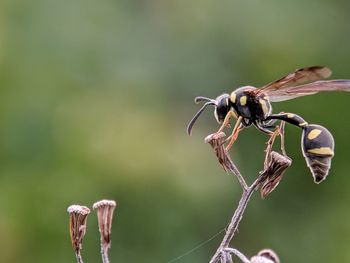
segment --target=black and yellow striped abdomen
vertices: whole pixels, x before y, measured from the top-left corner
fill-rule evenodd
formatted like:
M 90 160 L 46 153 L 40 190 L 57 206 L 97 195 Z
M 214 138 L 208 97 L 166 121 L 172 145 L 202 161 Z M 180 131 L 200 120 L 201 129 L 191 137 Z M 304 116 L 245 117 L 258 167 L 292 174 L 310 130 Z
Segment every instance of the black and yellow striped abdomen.
M 301 142 L 302 146 L 303 154 L 306 160 L 307 164 L 311 171 L 314 178 L 315 183 L 319 183 L 326 179 L 331 165 L 331 160 L 334 155 L 334 140 L 332 135 L 325 127 L 318 125 L 314 124 L 310 124 L 303 127 L 303 133 Z

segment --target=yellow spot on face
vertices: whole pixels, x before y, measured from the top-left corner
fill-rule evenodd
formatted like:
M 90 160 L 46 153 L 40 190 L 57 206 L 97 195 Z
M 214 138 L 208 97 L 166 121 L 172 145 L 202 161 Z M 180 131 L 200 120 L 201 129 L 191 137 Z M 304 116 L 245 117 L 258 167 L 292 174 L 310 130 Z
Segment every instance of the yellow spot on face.
M 301 127 L 303 127 L 309 124 L 306 122 L 304 122 L 298 125 Z
M 235 103 L 236 101 L 236 95 L 234 91 L 233 93 L 232 91 L 231 96 L 230 98 L 232 103 Z
M 240 102 L 241 106 L 245 106 L 247 101 L 247 97 L 246 96 L 242 96 L 240 99 Z
M 333 150 L 329 147 L 321 147 L 319 148 L 309 149 L 308 152 L 311 153 L 322 155 L 328 155 L 333 156 L 334 154 Z
M 308 134 L 307 138 L 311 140 L 312 140 L 318 137 L 322 131 L 318 129 L 314 129 Z
M 295 115 L 296 114 L 288 113 L 287 116 L 289 118 L 293 118 Z
M 259 102 L 262 108 L 264 114 L 267 114 L 269 110 L 268 109 L 266 101 L 262 99 L 259 99 Z

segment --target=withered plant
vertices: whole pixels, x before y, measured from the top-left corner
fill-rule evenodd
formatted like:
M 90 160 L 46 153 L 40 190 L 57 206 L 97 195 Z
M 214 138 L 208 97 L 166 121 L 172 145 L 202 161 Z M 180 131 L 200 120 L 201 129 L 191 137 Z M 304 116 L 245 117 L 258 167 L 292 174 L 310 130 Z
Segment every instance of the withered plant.
M 267 143 L 266 153 L 263 172 L 262 170 L 258 176 L 250 186 L 247 184 L 245 179 L 235 165 L 224 145 L 226 137 L 224 133 L 220 132 L 209 135 L 205 138 L 205 142 L 210 144 L 216 155 L 220 164 L 224 169 L 225 171 L 235 175 L 242 189 L 242 194 L 238 205 L 226 230 L 226 233 L 217 250 L 211 259 L 209 263 L 215 263 L 219 262 L 224 263 L 229 263 L 233 262 L 232 255 L 237 256 L 243 263 L 279 263 L 278 256 L 271 250 L 263 250 L 249 260 L 243 253 L 238 250 L 230 247 L 230 243 L 235 235 L 248 203 L 253 193 L 260 188 L 261 196 L 263 199 L 272 192 L 277 186 L 281 180 L 286 169 L 291 165 L 292 161 L 283 150 L 283 153 L 281 154 L 272 150 L 272 144 Z
M 78 263 L 83 263 L 82 257 L 81 255 L 82 245 L 83 239 L 85 235 L 87 227 L 87 218 L 90 212 L 90 210 L 88 207 L 79 205 L 72 205 L 68 207 L 67 211 L 69 214 L 69 224 L 70 236 L 73 248 L 75 253 L 76 259 Z
M 102 200 L 94 203 L 93 208 L 97 214 L 98 224 L 100 235 L 101 254 L 103 263 L 109 263 L 108 250 L 111 245 L 111 236 L 112 222 L 114 210 L 116 206 L 116 202 L 112 200 Z M 69 228 L 70 236 L 72 244 L 76 257 L 77 263 L 83 263 L 81 254 L 83 238 L 84 238 L 87 228 L 87 218 L 91 210 L 88 207 L 79 205 L 70 205 L 67 210 L 69 214 Z

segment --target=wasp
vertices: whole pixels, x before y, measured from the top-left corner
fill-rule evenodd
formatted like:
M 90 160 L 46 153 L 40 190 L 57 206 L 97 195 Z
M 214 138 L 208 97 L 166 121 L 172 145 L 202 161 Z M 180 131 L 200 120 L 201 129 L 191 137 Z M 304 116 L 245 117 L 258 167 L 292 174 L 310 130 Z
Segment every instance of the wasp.
M 190 136 L 193 126 L 204 110 L 209 106 L 214 106 L 214 115 L 217 122 L 221 125 L 217 133 L 223 131 L 225 127 L 229 127 L 231 118 L 237 119 L 231 134 L 227 139 L 228 143 L 225 149 L 229 150 L 237 139 L 240 131 L 250 126 L 254 126 L 260 131 L 269 135 L 270 137 L 267 143 L 271 149 L 276 136 L 281 136 L 281 149 L 285 155 L 284 142 L 284 126 L 286 122 L 302 129 L 302 133 L 301 146 L 303 155 L 316 183 L 320 183 L 327 177 L 331 164 L 331 160 L 334 155 L 334 140 L 332 134 L 323 126 L 306 122 L 302 117 L 294 113 L 284 113 L 272 114 L 271 102 L 279 102 L 327 91 L 350 91 L 350 80 L 343 79 L 337 80 L 323 80 L 331 76 L 332 72 L 329 68 L 320 66 L 313 66 L 295 70 L 295 71 L 279 79 L 259 88 L 248 86 L 239 87 L 230 94 L 226 93 L 222 94 L 215 99 L 200 96 L 195 98 L 195 103 L 205 102 L 204 104 L 188 124 L 187 132 Z M 280 121 L 280 125 L 275 124 Z

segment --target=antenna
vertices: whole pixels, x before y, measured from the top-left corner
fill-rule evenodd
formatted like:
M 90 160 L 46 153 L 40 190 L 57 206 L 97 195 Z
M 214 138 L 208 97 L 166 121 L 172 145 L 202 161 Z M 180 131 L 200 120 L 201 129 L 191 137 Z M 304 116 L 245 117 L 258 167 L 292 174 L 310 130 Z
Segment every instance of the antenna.
M 198 103 L 202 101 L 206 101 L 206 102 L 194 116 L 191 120 L 187 127 L 187 132 L 190 136 L 191 135 L 192 129 L 196 121 L 201 114 L 205 109 L 207 106 L 212 105 L 216 106 L 216 101 L 212 99 L 204 97 L 200 97 L 200 96 L 195 98 L 195 103 Z

